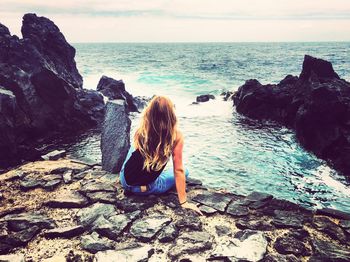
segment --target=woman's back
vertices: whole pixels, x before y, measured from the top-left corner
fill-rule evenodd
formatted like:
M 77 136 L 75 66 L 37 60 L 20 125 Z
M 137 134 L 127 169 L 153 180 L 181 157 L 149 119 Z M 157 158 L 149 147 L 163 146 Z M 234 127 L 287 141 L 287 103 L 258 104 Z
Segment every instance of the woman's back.
M 124 170 L 125 179 L 127 183 L 128 184 L 132 186 L 139 186 L 146 185 L 156 180 L 157 178 L 161 173 L 164 169 L 166 165 L 165 165 L 159 170 L 153 170 L 152 168 L 148 171 L 149 170 L 143 168 L 145 159 L 143 157 L 141 153 L 137 148 L 132 154 L 128 161 L 127 161 L 125 165 Z

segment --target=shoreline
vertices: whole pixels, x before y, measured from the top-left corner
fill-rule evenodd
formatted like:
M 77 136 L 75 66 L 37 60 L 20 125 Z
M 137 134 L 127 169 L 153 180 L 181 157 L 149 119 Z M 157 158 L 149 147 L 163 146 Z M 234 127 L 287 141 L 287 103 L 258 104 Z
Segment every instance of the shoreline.
M 111 255 L 126 257 L 132 261 L 138 261 L 139 256 L 148 261 L 179 261 L 186 258 L 192 261 L 233 259 L 243 254 L 248 261 L 282 261 L 306 261 L 310 258 L 315 259 L 333 259 L 337 258 L 350 259 L 350 234 L 350 214 L 328 210 L 314 212 L 286 200 L 276 199 L 267 194 L 254 192 L 248 196 L 241 196 L 230 193 L 222 193 L 203 186 L 201 181 L 190 178 L 187 184 L 189 199 L 199 204 L 205 216 L 199 217 L 191 212 L 178 207 L 176 192 L 172 191 L 161 196 L 138 197 L 133 195 L 125 196 L 118 183 L 118 177 L 102 170 L 99 165 L 88 166 L 67 158 L 54 161 L 39 161 L 28 163 L 0 176 L 1 194 L 0 224 L 3 230 L 0 239 L 1 254 L 15 254 L 18 258 L 25 256 L 28 261 L 75 261 L 68 257 L 80 257 L 81 261 L 105 261 L 106 252 Z M 260 252 L 245 252 L 241 249 L 233 248 L 238 243 L 247 245 Z M 10 242 L 20 246 L 4 252 L 4 246 Z M 14 230 L 12 221 L 21 221 L 21 228 Z M 38 228 L 36 232 L 27 232 L 32 227 Z M 185 241 L 181 248 L 174 247 Z M 141 229 L 148 228 L 152 233 Z M 35 217 L 33 213 L 41 215 Z

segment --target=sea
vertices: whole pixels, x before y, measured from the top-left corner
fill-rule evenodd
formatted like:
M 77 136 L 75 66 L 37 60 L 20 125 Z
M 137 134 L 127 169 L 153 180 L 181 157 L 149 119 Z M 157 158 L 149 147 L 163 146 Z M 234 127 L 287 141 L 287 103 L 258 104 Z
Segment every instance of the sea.
M 327 207 L 350 212 L 350 181 L 337 172 L 324 161 L 319 159 L 305 149 L 298 143 L 292 130 L 272 122 L 262 122 L 251 120 L 237 113 L 231 101 L 224 101 L 220 94 L 225 91 L 236 91 L 247 79 L 258 79 L 262 84 L 277 83 L 289 74 L 300 75 L 305 54 L 329 60 L 342 79 L 350 80 L 350 42 L 325 42 L 311 43 L 306 43 L 77 43 L 72 45 L 76 48 L 76 58 L 77 66 L 84 79 L 84 88 L 95 89 L 101 76 L 105 75 L 125 82 L 127 91 L 136 96 L 166 95 L 175 103 L 180 128 L 185 136 L 184 155 L 184 166 L 189 169 L 191 177 L 202 180 L 205 186 L 238 194 L 248 194 L 254 191 L 269 193 L 278 198 L 286 199 L 312 209 Z M 69 140 L 63 146 L 73 157 L 95 161 L 101 161 L 100 143 L 100 133 L 95 130 L 90 130 Z M 212 94 L 217 98 L 204 103 L 192 104 L 200 94 Z M 132 136 L 139 123 L 140 114 L 134 112 L 131 116 L 132 122 Z

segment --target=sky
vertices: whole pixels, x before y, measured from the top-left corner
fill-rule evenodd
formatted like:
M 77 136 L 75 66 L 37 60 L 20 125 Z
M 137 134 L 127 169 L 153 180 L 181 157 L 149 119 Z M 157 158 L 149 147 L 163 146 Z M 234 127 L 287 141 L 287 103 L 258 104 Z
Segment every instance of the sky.
M 54 21 L 64 34 L 69 42 L 75 43 L 82 42 L 257 42 L 322 41 L 350 41 L 350 0 L 207 0 L 62 0 L 58 1 L 26 0 L 0 0 L 0 22 L 10 28 L 11 33 L 21 36 L 20 31 L 23 13 L 35 13 L 40 16 L 45 16 Z

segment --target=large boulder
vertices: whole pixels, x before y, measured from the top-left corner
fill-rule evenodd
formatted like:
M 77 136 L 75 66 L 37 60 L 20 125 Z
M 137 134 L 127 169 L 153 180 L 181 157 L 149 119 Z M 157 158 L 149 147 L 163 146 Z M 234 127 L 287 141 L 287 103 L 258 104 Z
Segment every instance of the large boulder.
M 262 85 L 256 80 L 249 80 L 242 86 L 238 90 L 235 94 L 233 99 L 237 112 L 255 119 L 266 120 L 274 120 L 295 130 L 297 138 L 306 149 L 311 151 L 321 158 L 326 160 L 337 169 L 346 175 L 350 175 L 350 83 L 340 78 L 334 70 L 331 63 L 327 61 L 306 55 L 304 59 L 303 68 L 299 77 L 295 76 L 288 76 L 276 85 L 274 84 Z
M 106 76 L 102 76 L 99 81 L 98 85 L 97 86 L 97 91 L 101 92 L 106 97 L 111 100 L 115 100 L 120 99 L 125 100 L 127 107 L 127 109 L 131 112 L 137 112 L 138 108 L 137 103 L 131 94 L 126 91 L 124 82 L 121 80 L 116 80 L 112 78 Z
M 103 99 L 94 99 L 93 107 L 98 109 L 90 110 L 82 97 L 91 96 L 91 91 L 82 90 L 82 78 L 78 71 L 74 60 L 75 50 L 67 41 L 56 25 L 46 17 L 39 17 L 34 14 L 26 14 L 23 18 L 22 33 L 23 39 L 11 35 L 6 26 L 0 24 L 0 85 L 2 89 L 13 93 L 12 99 L 16 105 L 15 111 L 8 108 L 6 112 L 1 111 L 2 119 L 6 118 L 6 126 L 1 124 L 1 133 L 6 135 L 13 128 L 13 137 L 4 144 L 4 138 L 0 137 L 0 147 L 10 147 L 11 149 L 5 158 L 1 158 L 0 162 L 8 162 L 22 155 L 18 146 L 55 132 L 68 132 L 77 131 L 89 127 L 98 123 L 97 118 L 103 118 L 100 109 L 103 105 Z M 1 100 L 5 99 L 4 95 L 2 90 Z
M 126 106 L 124 100 L 112 100 L 107 102 L 105 119 L 103 124 L 101 138 L 102 164 L 102 168 L 107 171 L 113 173 L 118 173 L 121 169 L 123 162 L 125 159 L 130 146 L 130 131 L 131 121 L 128 116 Z

